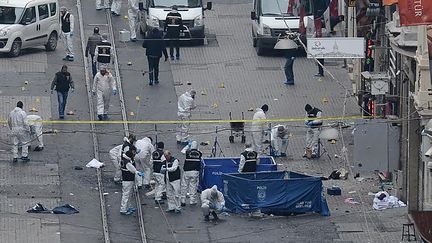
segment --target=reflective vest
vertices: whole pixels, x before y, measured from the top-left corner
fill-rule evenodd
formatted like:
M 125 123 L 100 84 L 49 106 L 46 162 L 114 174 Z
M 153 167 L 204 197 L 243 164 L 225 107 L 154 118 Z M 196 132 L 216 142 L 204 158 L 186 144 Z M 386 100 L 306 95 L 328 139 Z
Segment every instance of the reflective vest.
M 191 149 L 191 150 L 186 151 L 186 157 L 183 169 L 185 170 L 183 171 L 200 171 L 201 160 L 202 154 L 199 150 L 195 149 Z
M 110 42 L 100 42 L 97 46 L 98 54 L 97 61 L 101 63 L 110 63 L 111 61 L 111 50 L 112 50 Z
M 168 172 L 168 178 L 170 182 L 177 181 L 175 180 L 180 180 L 180 167 L 176 167 L 178 168 L 176 170 L 172 172 Z M 172 159 L 166 161 L 167 165 L 167 168 L 171 168 L 172 167 L 174 162 L 177 159 L 173 157 L 170 158 Z
M 307 115 L 308 118 L 316 118 L 319 111 L 320 113 L 321 111 L 321 110 L 317 108 L 313 108 L 312 111 L 308 112 Z M 321 122 L 317 124 L 315 124 L 312 126 L 310 127 L 313 128 L 317 128 L 321 126 L 322 124 L 322 122 Z M 308 121 L 312 121 L 314 120 L 310 120 Z
M 240 154 L 243 155 L 245 159 L 245 163 L 243 167 L 242 172 L 256 172 L 257 163 L 257 159 L 258 153 L 254 151 L 245 151 Z
M 125 181 L 134 181 L 135 179 L 135 174 L 131 172 L 126 168 L 126 164 L 129 163 L 131 163 L 135 168 L 135 162 L 133 161 L 127 160 L 129 159 L 122 158 L 121 162 L 122 180 Z
M 158 149 L 152 153 L 153 167 L 153 171 L 156 173 L 162 173 L 160 172 L 162 165 L 166 164 L 164 163 L 163 163 L 161 159 L 163 155 L 163 150 L 159 149 Z
M 62 22 L 61 29 L 62 27 L 62 32 L 67 33 L 69 33 L 71 31 L 70 18 L 70 13 L 67 12 L 62 18 L 61 16 L 61 24 Z

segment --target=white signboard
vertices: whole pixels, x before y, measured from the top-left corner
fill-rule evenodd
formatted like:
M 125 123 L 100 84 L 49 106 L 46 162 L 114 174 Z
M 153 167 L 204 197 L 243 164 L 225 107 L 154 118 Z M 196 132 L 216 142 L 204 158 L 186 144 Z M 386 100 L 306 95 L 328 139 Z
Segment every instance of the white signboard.
M 336 38 L 307 38 L 307 46 L 308 58 L 365 58 L 365 43 L 363 38 L 349 38 L 340 37 Z

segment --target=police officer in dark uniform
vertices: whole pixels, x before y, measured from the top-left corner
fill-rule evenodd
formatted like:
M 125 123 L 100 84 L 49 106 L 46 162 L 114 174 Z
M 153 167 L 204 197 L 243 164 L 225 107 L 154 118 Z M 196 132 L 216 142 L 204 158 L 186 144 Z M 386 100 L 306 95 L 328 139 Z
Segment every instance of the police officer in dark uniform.
M 318 152 L 319 140 L 320 131 L 321 131 L 322 122 L 321 118 L 322 112 L 321 110 L 308 104 L 306 104 L 305 109 L 306 113 L 306 117 L 305 124 L 308 127 L 306 135 L 306 145 L 305 152 L 303 156 L 303 157 L 307 157 L 308 159 L 319 156 Z
M 158 204 L 163 204 L 164 202 L 162 201 L 163 197 L 163 193 L 166 189 L 165 178 L 165 173 L 162 172 L 161 169 L 163 165 L 167 166 L 166 165 L 165 161 L 162 161 L 164 150 L 163 152 L 164 147 L 164 143 L 159 141 L 156 145 L 156 150 L 153 152 L 151 157 L 153 166 L 153 175 L 155 179 L 155 203 Z
M 122 195 L 120 213 L 123 215 L 128 215 L 132 214 L 136 209 L 129 207 L 129 202 L 133 189 L 135 179 L 135 175 L 144 176 L 144 173 L 137 170 L 136 171 L 134 159 L 137 151 L 136 147 L 132 145 L 125 154 L 128 157 L 122 157 L 121 163 L 122 181 Z
M 258 159 L 258 153 L 252 149 L 252 145 L 250 144 L 246 144 L 245 147 L 246 147 L 244 151 L 242 152 L 240 156 L 239 173 L 248 172 L 256 172 L 257 163 Z
M 180 32 L 183 27 L 181 14 L 178 11 L 178 7 L 174 5 L 171 12 L 167 14 L 164 30 L 166 33 L 166 37 L 168 40 L 169 45 L 170 49 L 170 56 L 171 60 L 174 60 L 174 46 L 176 49 L 176 59 L 179 60 L 180 58 L 179 46 L 180 40 L 179 41 L 180 33 Z
M 192 141 L 191 146 L 186 152 L 186 157 L 185 162 L 183 168 L 184 173 L 183 174 L 183 179 L 181 184 L 182 188 L 181 193 L 181 206 L 186 206 L 186 196 L 189 192 L 190 205 L 197 205 L 197 190 L 199 179 L 199 172 L 201 168 L 201 162 L 202 152 L 198 150 L 198 146 L 196 141 Z
M 181 208 L 180 197 L 180 189 L 181 175 L 179 163 L 177 159 L 173 157 L 170 151 L 166 150 L 164 153 L 164 160 L 166 164 L 161 167 L 161 171 L 164 172 L 166 171 L 167 181 L 167 187 L 168 207 L 167 212 L 171 212 L 180 213 Z
M 108 35 L 106 34 L 102 34 L 102 41 L 97 44 L 95 50 L 94 60 L 97 64 L 98 69 L 99 71 L 102 67 L 103 68 L 109 69 L 110 67 L 111 62 L 113 62 L 114 53 L 113 53 L 111 44 L 108 40 Z

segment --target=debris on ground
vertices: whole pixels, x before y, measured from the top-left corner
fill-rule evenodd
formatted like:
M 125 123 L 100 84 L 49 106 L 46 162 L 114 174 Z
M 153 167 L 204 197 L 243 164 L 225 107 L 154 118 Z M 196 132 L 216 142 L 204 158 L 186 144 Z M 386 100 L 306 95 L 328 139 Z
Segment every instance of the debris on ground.
M 59 206 L 54 208 L 52 211 L 55 214 L 72 214 L 79 213 L 79 212 L 76 208 L 69 204 L 64 204 L 66 205 Z
M 51 213 L 51 211 L 44 207 L 41 203 L 37 203 L 37 204 L 28 210 L 26 211 L 29 213 Z
M 341 195 L 341 188 L 336 186 L 332 186 L 331 188 L 327 188 L 327 194 L 330 195 Z
M 94 158 L 95 159 L 93 159 L 88 163 L 87 163 L 86 167 L 91 168 L 100 168 L 104 166 L 104 164 L 100 162 Z
M 356 199 L 352 198 L 347 198 L 343 201 L 345 201 L 345 203 L 354 204 L 361 204 L 358 202 L 354 200 Z
M 373 202 L 373 208 L 376 210 L 382 210 L 391 208 L 406 207 L 406 204 L 398 199 L 398 198 L 394 196 L 390 196 L 386 191 L 381 191 L 377 193 L 376 192 Z

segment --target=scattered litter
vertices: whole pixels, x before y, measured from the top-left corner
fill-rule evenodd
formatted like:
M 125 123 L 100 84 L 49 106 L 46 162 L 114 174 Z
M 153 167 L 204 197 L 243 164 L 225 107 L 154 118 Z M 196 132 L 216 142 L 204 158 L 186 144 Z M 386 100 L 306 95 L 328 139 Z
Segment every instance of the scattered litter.
M 71 111 L 67 112 L 67 115 L 74 115 L 75 114 L 74 111 Z
M 34 107 L 33 106 L 30 110 L 30 112 L 38 112 L 38 110 Z
M 348 171 L 343 168 L 340 168 L 342 169 L 332 171 L 332 172 L 329 177 L 329 179 L 339 180 L 340 179 L 346 180 L 348 177 Z
M 356 178 L 356 180 L 360 182 L 364 180 L 366 178 L 360 177 Z
M 192 83 L 189 81 L 187 81 L 187 85 L 191 85 Z
M 203 92 L 202 90 L 201 95 L 207 95 L 207 94 L 204 90 Z
M 275 101 L 278 101 L 278 99 L 276 98 L 272 99 Z
M 57 235 L 60 235 L 60 232 L 56 232 Z
M 91 168 L 100 168 L 104 166 L 104 164 L 100 162 L 94 158 L 95 159 L 93 159 L 88 163 L 87 163 L 86 167 Z
M 128 20 L 128 16 L 126 14 L 124 17 L 125 20 Z
M 356 193 L 356 191 L 355 191 L 351 191 L 347 193 L 352 194 Z
M 218 86 L 218 88 L 225 88 L 225 87 L 224 83 L 220 83 Z
M 129 66 L 133 65 L 132 64 L 132 62 L 130 61 L 126 64 Z
M 55 207 L 52 211 L 55 214 L 72 214 L 79 213 L 79 212 L 76 208 L 69 204 L 66 204 L 62 206 Z
M 74 166 L 74 169 L 77 170 L 82 170 L 84 169 L 80 166 Z
M 130 114 L 130 116 L 134 116 L 134 112 L 131 111 Z
M 106 192 L 102 194 L 105 196 L 110 194 Z
M 330 195 L 341 195 L 341 188 L 336 186 L 332 186 L 331 188 L 327 188 L 327 194 Z
M 118 194 L 118 192 L 113 192 L 116 194 Z
M 353 199 L 355 198 L 347 198 L 343 201 L 345 201 L 345 203 L 354 204 L 361 204 Z
M 24 83 L 25 85 L 29 85 L 27 84 L 30 82 L 26 81 Z
M 43 204 L 38 203 L 37 204 L 28 210 L 26 211 L 29 213 L 51 213 L 51 211 L 46 208 L 42 205 Z M 13 205 L 8 205 L 11 206 Z
M 74 196 L 74 194 L 73 193 L 69 193 L 70 196 Z
M 373 202 L 373 208 L 376 210 L 382 210 L 391 208 L 406 207 L 406 204 L 398 199 L 398 198 L 394 196 L 390 196 L 386 191 L 381 191 L 377 193 L 376 192 Z
M 375 196 L 376 193 L 370 192 L 368 192 L 368 195 L 371 196 Z
M 184 84 L 181 82 L 174 82 L 174 86 L 180 86 Z
M 200 144 L 201 146 L 205 146 L 209 145 L 209 142 L 201 142 Z
M 249 108 L 248 111 L 254 111 L 254 108 Z
M 322 100 L 323 103 L 327 103 L 328 102 L 328 98 L 327 97 L 323 97 Z
M 40 103 L 40 98 L 36 98 L 36 102 L 39 103 Z
M 216 103 L 215 103 L 211 106 L 214 108 L 218 108 L 218 104 Z
M 23 85 L 21 88 L 22 91 L 25 91 L 26 89 Z
M 140 101 L 140 97 L 138 96 L 135 97 L 136 101 Z

